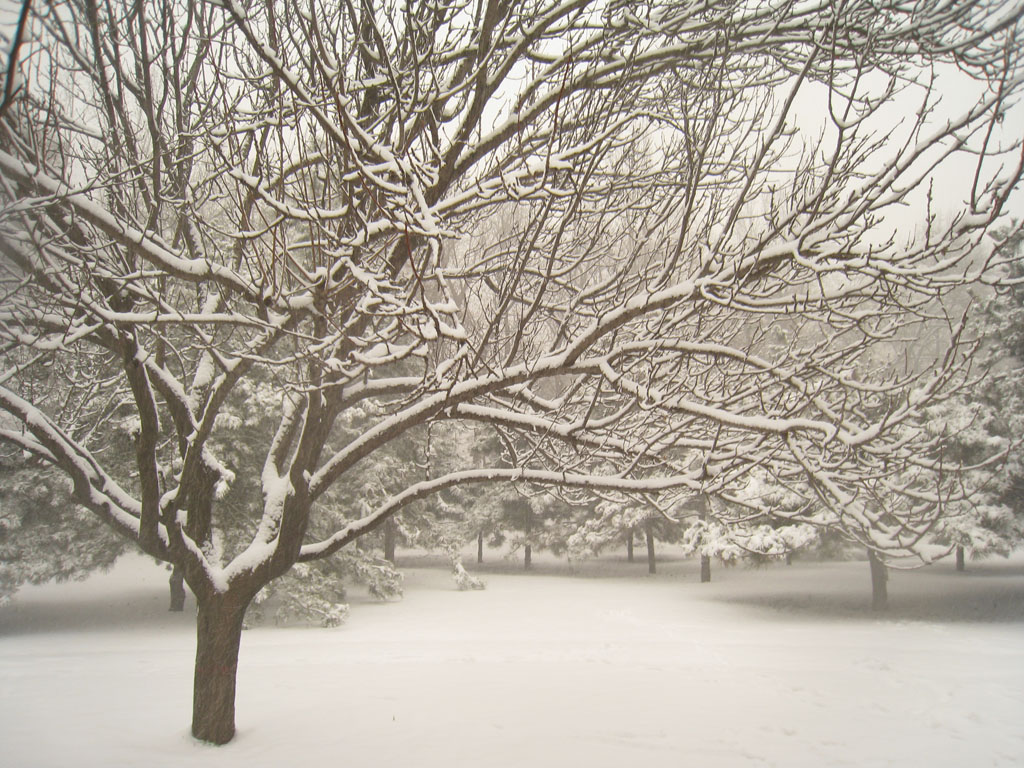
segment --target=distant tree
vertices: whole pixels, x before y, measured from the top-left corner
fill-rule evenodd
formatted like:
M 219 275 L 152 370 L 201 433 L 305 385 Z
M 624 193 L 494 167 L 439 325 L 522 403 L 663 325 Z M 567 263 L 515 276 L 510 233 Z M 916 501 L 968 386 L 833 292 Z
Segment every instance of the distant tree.
M 336 557 L 304 564 L 267 585 L 258 593 L 245 617 L 250 624 L 269 618 L 277 622 L 311 622 L 327 627 L 337 626 L 347 618 L 346 584 L 365 584 L 371 596 L 383 600 L 402 596 L 402 576 L 381 550 L 381 536 L 374 541 L 365 540 Z M 266 382 L 255 379 L 240 383 L 219 414 L 219 435 L 209 443 L 230 475 L 260 460 L 276 428 L 266 401 L 275 395 Z M 318 517 L 310 522 L 310 535 L 327 536 L 344 523 L 346 513 L 354 508 L 365 514 L 386 497 L 388 483 L 399 477 L 412 478 L 417 472 L 414 442 L 392 444 L 363 463 L 347 484 L 339 484 L 325 494 Z M 262 505 L 258 484 L 232 482 L 221 490 L 222 523 L 212 540 L 222 558 L 233 557 L 247 546 L 255 533 L 248 510 Z M 331 441 L 354 440 L 373 420 L 372 406 L 348 409 L 335 423 Z
M 1024 403 L 1010 391 L 1011 386 L 995 384 L 990 386 L 979 384 L 978 392 L 967 399 L 959 399 L 930 409 L 928 425 L 931 430 L 951 438 L 950 460 L 966 463 L 978 462 L 981 466 L 966 475 L 964 482 L 970 492 L 964 500 L 950 503 L 950 508 L 936 526 L 936 542 L 949 546 L 955 552 L 958 570 L 964 570 L 964 553 L 969 552 L 975 557 L 997 554 L 1006 556 L 1020 544 L 1024 530 L 1018 498 L 1024 479 L 1017 443 L 1024 425 L 1020 408 Z M 996 463 L 984 462 L 987 456 L 1008 450 L 1007 460 Z M 1007 397 L 998 399 L 998 407 L 986 399 L 994 394 L 993 389 L 1001 389 Z
M 587 2 L 324 2 L 313 0 L 26 3 L 26 42 L 7 66 L 0 129 L 0 409 L 8 413 L 0 438 L 70 478 L 76 500 L 141 550 L 178 567 L 199 603 L 192 733 L 215 744 L 232 739 L 240 629 L 252 600 L 295 566 L 329 558 L 411 504 L 457 486 L 506 482 L 659 495 L 705 493 L 728 502 L 753 468 L 766 466 L 780 483 L 805 483 L 819 498 L 818 521 L 886 550 L 916 553 L 959 479 L 939 458 L 943 441 L 918 429 L 921 410 L 965 381 L 970 351 L 955 333 L 949 353 L 924 373 L 892 382 L 867 363 L 879 345 L 906 346 L 920 310 L 955 285 L 1000 280 L 986 241 L 1021 175 L 1020 136 L 1001 124 L 1021 86 L 1021 3 L 928 0 L 912 3 Z M 443 473 L 380 469 L 442 421 L 481 422 L 516 436 L 515 462 L 474 463 Z M 923 207 L 932 172 L 961 157 L 977 164 L 950 223 L 907 238 L 890 213 Z M 130 470 L 93 449 L 114 426 L 87 412 L 111 402 L 137 420 Z M 274 425 L 267 442 L 229 465 L 233 402 L 248 403 Z M 918 485 L 893 490 L 923 503 L 878 515 L 867 502 L 881 472 L 899 464 L 919 469 Z M 949 111 L 933 81 L 952 66 L 984 85 L 975 101 Z M 772 320 L 793 322 L 786 346 L 766 342 Z M 695 453 L 723 468 L 710 479 L 688 469 Z M 352 413 L 366 419 L 358 431 L 344 431 Z
M 456 575 L 462 571 L 462 550 L 466 543 L 475 539 L 477 544 L 477 563 L 483 562 L 484 541 L 493 547 L 504 544 L 507 532 L 504 526 L 504 503 L 520 495 L 510 486 L 495 487 L 468 483 L 446 488 L 426 499 L 409 505 L 403 510 L 399 532 L 404 542 L 424 549 L 445 552 Z M 464 467 L 488 464 L 511 467 L 510 461 L 501 459 L 502 447 L 493 429 L 467 422 L 451 421 L 432 423 L 422 444 L 422 458 L 416 463 L 426 479 L 451 473 Z
M 937 540 L 952 547 L 955 553 L 957 570 L 964 570 L 966 552 L 977 558 L 992 554 L 1007 555 L 1024 541 L 1024 376 L 1024 291 L 1021 287 L 1024 271 L 1017 261 L 1007 264 L 1007 285 L 979 300 L 980 310 L 975 313 L 975 332 L 983 344 L 978 363 L 979 379 L 975 385 L 927 410 L 925 417 L 928 430 L 947 438 L 947 460 L 977 468 L 965 474 L 964 482 L 970 489 L 967 500 L 951 503 L 951 507 L 937 524 Z M 1019 231 L 1011 234 L 1003 247 L 1017 256 L 1024 252 L 1024 238 Z M 985 461 L 993 455 L 1005 455 L 1005 461 Z
M 76 503 L 71 482 L 66 475 L 29 453 L 7 443 L 0 446 L 0 604 L 6 603 L 24 583 L 40 584 L 53 580 L 84 579 L 95 571 L 108 569 L 130 545 L 101 519 Z M 130 453 L 135 420 L 121 412 L 115 399 L 92 400 L 93 389 L 64 387 L 63 371 L 79 370 L 86 381 L 96 370 L 96 361 L 71 359 L 43 368 L 37 376 L 26 376 L 26 382 L 35 392 L 47 392 L 64 400 L 79 422 L 74 428 L 77 439 L 90 442 L 94 452 L 122 471 L 131 470 Z M 96 422 L 104 422 L 106 428 L 99 434 Z M 10 421 L 0 418 L 0 424 L 12 426 Z M 172 599 L 172 610 L 178 608 Z
M 497 496 L 495 524 L 502 532 L 501 538 L 508 544 L 511 553 L 522 551 L 524 570 L 532 567 L 532 557 L 535 552 L 547 550 L 557 555 L 566 552 L 566 542 L 575 525 L 572 518 L 572 509 L 568 507 L 558 498 L 539 489 L 523 486 L 511 486 Z
M 64 475 L 8 460 L 0 464 L 0 605 L 5 604 L 24 583 L 39 584 L 54 580 L 83 579 L 96 571 L 109 568 L 128 547 L 127 542 L 116 534 L 100 519 L 74 502 L 68 482 Z
M 567 540 L 566 545 L 571 555 L 580 558 L 599 553 L 610 545 L 620 545 L 624 539 L 628 546 L 628 558 L 632 563 L 635 538 L 642 536 L 646 549 L 648 572 L 653 575 L 656 571 L 655 542 L 674 543 L 679 541 L 684 527 L 652 501 L 645 503 L 640 499 L 624 497 L 607 499 L 597 504 L 593 512 L 588 510 L 579 526 Z
M 742 504 L 715 499 L 705 494 L 696 497 L 678 512 L 689 522 L 681 538 L 683 552 L 701 555 L 701 583 L 711 582 L 711 562 L 714 558 L 729 566 L 742 561 L 752 562 L 788 558 L 793 552 L 812 546 L 818 541 L 822 528 L 817 524 L 806 499 L 769 483 L 763 473 L 755 470 L 748 475 L 746 484 L 738 492 L 736 498 L 743 500 Z M 750 514 L 751 506 L 775 510 L 773 514 Z

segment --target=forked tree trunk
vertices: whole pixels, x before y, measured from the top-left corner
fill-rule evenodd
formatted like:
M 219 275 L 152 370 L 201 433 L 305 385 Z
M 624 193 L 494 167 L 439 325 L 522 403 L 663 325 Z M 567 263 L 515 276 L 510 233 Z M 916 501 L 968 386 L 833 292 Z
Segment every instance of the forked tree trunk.
M 870 567 L 872 586 L 872 610 L 884 610 L 887 605 L 887 569 L 883 561 L 873 550 L 869 549 L 868 556 Z
M 192 733 L 195 738 L 215 744 L 224 744 L 231 740 L 235 732 L 234 716 L 237 667 L 240 641 L 245 610 L 245 605 L 239 606 L 221 599 L 200 601 L 197 622 L 197 647 L 194 677 Z
M 956 571 L 965 571 L 965 551 L 963 546 L 957 544 L 955 553 L 956 563 Z
M 479 564 L 483 563 L 484 543 L 484 537 L 482 531 L 478 533 L 477 542 L 477 563 Z
M 626 542 L 627 546 L 627 559 L 631 564 L 634 560 L 634 533 L 632 529 L 630 529 L 627 534 L 627 538 Z
M 179 567 L 175 565 L 172 570 L 169 580 L 170 596 L 169 611 L 174 612 L 183 612 L 186 598 L 186 591 L 184 585 L 183 573 Z
M 531 546 L 530 544 L 525 545 L 524 558 L 524 569 L 529 569 L 531 566 L 531 557 L 532 553 Z
M 651 524 L 649 522 L 645 527 L 647 551 L 648 567 L 649 574 L 655 574 L 656 572 L 655 552 L 654 543 L 654 537 Z
M 389 517 L 384 524 L 384 555 L 385 559 L 392 563 L 395 563 L 396 533 L 396 524 L 393 518 Z

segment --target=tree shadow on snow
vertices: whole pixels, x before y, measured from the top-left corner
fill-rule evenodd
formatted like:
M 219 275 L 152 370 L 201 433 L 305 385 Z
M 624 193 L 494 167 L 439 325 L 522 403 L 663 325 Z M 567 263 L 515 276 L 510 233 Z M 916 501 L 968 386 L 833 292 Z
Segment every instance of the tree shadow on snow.
M 33 634 L 57 633 L 66 631 L 85 632 L 121 632 L 125 630 L 163 628 L 170 629 L 187 627 L 192 632 L 195 626 L 195 601 L 190 594 L 183 612 L 168 612 L 168 596 L 150 589 L 124 590 L 104 595 L 84 595 L 75 597 L 51 596 L 45 599 L 21 599 L 17 595 L 11 603 L 0 608 L 0 637 Z
M 720 592 L 713 597 L 716 602 L 748 606 L 792 618 L 847 620 L 862 621 L 866 619 L 881 621 L 923 621 L 945 623 L 1024 623 L 1024 578 L 995 579 L 993 574 L 977 577 L 967 575 L 943 578 L 923 589 L 906 578 L 890 580 L 887 608 L 878 611 L 872 610 L 870 584 L 865 583 L 863 592 L 844 590 L 830 591 L 824 587 L 805 592 L 797 592 L 798 585 L 789 585 L 787 592 L 747 590 L 741 596 Z
M 602 579 L 645 578 L 649 575 L 646 554 L 639 552 L 632 562 L 625 555 L 603 553 L 599 556 L 570 561 L 563 555 L 557 556 L 545 551 L 533 553 L 531 566 L 525 569 L 522 550 L 510 554 L 489 550 L 483 563 L 478 563 L 474 557 L 465 557 L 462 562 L 467 571 L 476 576 L 500 575 L 549 576 Z M 656 563 L 657 575 L 672 578 L 694 577 L 699 574 L 699 561 L 691 557 L 680 556 L 674 553 L 659 554 Z M 400 553 L 397 563 L 398 569 L 448 569 L 451 565 L 445 556 L 432 553 L 411 553 Z

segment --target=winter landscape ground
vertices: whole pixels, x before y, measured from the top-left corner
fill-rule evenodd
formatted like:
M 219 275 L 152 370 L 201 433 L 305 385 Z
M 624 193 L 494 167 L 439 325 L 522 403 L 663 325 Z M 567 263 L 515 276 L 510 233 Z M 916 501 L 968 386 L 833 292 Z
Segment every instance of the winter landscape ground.
M 889 611 L 872 615 L 867 568 L 864 562 L 802 562 L 758 568 L 717 568 L 713 584 L 699 585 L 695 561 L 663 556 L 657 576 L 647 576 L 645 565 L 610 556 L 576 565 L 541 558 L 530 574 L 499 558 L 474 569 L 488 580 L 483 592 L 458 592 L 440 560 L 405 552 L 406 596 L 400 602 L 376 603 L 354 592 L 349 622 L 337 629 L 257 627 L 243 635 L 239 674 L 238 735 L 227 747 L 202 746 L 188 734 L 195 616 L 166 612 L 166 572 L 140 556 L 124 557 L 112 571 L 80 583 L 25 588 L 0 613 L 0 762 L 9 766 L 272 766 L 284 765 L 431 766 L 1024 766 L 1024 558 L 986 561 L 958 575 L 948 563 L 892 574 Z

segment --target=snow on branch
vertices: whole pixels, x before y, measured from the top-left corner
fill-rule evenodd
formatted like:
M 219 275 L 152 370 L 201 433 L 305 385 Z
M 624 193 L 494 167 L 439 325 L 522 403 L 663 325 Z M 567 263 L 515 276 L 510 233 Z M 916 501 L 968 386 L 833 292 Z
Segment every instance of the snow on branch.
M 973 286 L 1018 282 L 1010 239 L 997 233 L 1023 173 L 1021 142 L 1006 119 L 1023 90 L 1018 0 L 1001 9 L 960 0 L 881 6 L 873 2 L 774 4 L 551 1 L 483 4 L 478 19 L 463 4 L 281 2 L 272 6 L 168 1 L 159 20 L 116 3 L 66 7 L 60 19 L 26 2 L 36 84 L 0 117 L 0 282 L 4 407 L 22 430 L 3 424 L 8 441 L 66 469 L 96 510 L 137 540 L 142 514 L 199 592 L 252 595 L 296 560 L 324 557 L 431 492 L 459 497 L 459 485 L 532 483 L 572 488 L 576 498 L 632 493 L 667 511 L 679 495 L 712 494 L 740 526 L 776 509 L 767 497 L 799 496 L 788 521 L 835 528 L 880 547 L 921 549 L 969 466 L 990 467 L 989 453 L 950 467 L 945 436 L 928 432 L 927 413 L 972 387 L 977 349 L 950 317 Z M 952 66 L 973 82 L 974 98 L 952 105 L 935 84 Z M 130 423 L 133 451 L 108 438 Z
M 300 561 L 312 560 L 328 556 L 365 533 L 379 526 L 390 516 L 410 503 L 449 487 L 476 483 L 521 482 L 544 485 L 650 493 L 683 487 L 698 491 L 702 483 L 692 477 L 628 478 L 603 475 L 585 475 L 573 473 L 535 470 L 523 468 L 495 468 L 489 469 L 464 470 L 414 484 L 410 486 L 370 514 L 351 523 L 327 539 L 317 543 L 304 545 L 301 550 Z
M 103 470 L 96 458 L 78 444 L 36 407 L 5 387 L 0 386 L 0 407 L 24 425 L 34 440 L 8 430 L 1 432 L 0 437 L 10 440 L 62 468 L 74 481 L 76 498 L 109 521 L 113 526 L 137 538 L 140 530 L 141 504 L 128 493 Z M 167 539 L 165 532 L 160 538 L 166 545 Z

